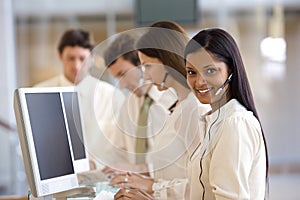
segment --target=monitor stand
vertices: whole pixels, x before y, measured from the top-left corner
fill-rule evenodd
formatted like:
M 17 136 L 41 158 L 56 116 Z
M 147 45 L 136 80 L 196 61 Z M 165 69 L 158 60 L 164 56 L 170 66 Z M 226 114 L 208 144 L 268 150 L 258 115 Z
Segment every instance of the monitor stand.
M 81 187 L 71 189 L 69 190 L 56 193 L 43 196 L 39 197 L 35 197 L 31 194 L 29 198 L 29 199 L 34 200 L 65 200 L 69 198 L 78 198 L 83 197 L 94 198 L 96 195 L 96 191 L 95 186 L 79 186 Z
M 56 200 L 64 200 L 68 198 L 88 197 L 93 198 L 96 196 L 96 192 L 94 187 L 92 186 L 80 186 L 80 187 L 65 191 L 53 194 L 53 198 Z M 51 199 L 43 199 L 46 200 L 53 200 Z

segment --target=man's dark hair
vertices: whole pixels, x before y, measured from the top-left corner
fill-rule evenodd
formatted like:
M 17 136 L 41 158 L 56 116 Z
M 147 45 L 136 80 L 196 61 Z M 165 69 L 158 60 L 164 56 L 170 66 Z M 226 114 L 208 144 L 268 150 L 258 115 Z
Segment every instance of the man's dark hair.
M 91 52 L 94 46 L 94 40 L 92 34 L 88 31 L 80 29 L 71 29 L 64 32 L 64 33 L 61 38 L 58 45 L 58 50 L 60 54 L 61 54 L 66 46 L 70 46 L 74 47 L 77 46 L 88 49 L 89 49 Z
M 104 58 L 106 67 L 108 68 L 113 64 L 114 64 L 119 57 L 121 57 L 125 60 L 129 61 L 131 63 L 137 67 L 140 63 L 137 53 L 138 52 L 134 49 L 135 43 L 135 38 L 132 36 L 128 34 L 121 34 L 115 39 L 105 51 L 104 54 Z

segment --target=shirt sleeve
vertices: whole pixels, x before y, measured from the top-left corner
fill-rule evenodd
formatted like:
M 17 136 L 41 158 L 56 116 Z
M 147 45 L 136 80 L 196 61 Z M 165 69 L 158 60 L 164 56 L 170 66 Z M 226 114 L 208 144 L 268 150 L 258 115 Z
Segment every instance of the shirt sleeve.
M 187 186 L 188 180 L 186 179 L 179 179 L 167 180 L 159 179 L 153 184 L 152 189 L 154 192 L 153 196 L 154 196 L 155 199 L 160 200 L 180 200 L 185 199 L 187 192 Z
M 255 155 L 258 150 L 259 137 L 260 131 L 260 126 L 251 119 L 239 116 L 236 116 L 226 119 L 222 124 L 217 131 L 220 131 L 220 137 L 213 150 L 209 170 L 209 175 L 210 183 L 213 189 L 213 192 L 217 200 L 224 199 L 250 199 L 250 188 L 248 179 L 251 172 L 252 165 Z

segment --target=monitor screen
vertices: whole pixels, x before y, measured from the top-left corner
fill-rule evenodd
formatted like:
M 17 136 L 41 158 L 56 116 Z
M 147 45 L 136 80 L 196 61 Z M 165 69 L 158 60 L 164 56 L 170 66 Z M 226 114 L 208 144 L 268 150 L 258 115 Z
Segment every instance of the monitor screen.
M 32 132 L 32 134 L 37 160 L 41 180 L 57 177 L 74 173 L 73 163 L 71 155 L 66 126 L 64 118 L 63 109 L 60 97 L 60 93 L 26 93 L 25 96 L 26 97 L 27 109 Z
M 67 120 L 69 130 L 71 139 L 72 147 L 73 152 L 75 161 L 76 160 L 78 160 L 86 158 L 86 155 L 83 137 L 83 130 L 81 121 L 80 116 L 79 108 L 79 104 L 78 100 L 77 93 L 71 92 L 64 92 L 62 93 L 63 97 L 63 101 L 64 103 Z
M 20 88 L 15 90 L 14 106 L 18 129 L 20 143 L 27 177 L 31 192 L 35 196 L 43 196 L 71 189 L 78 186 L 76 172 L 88 170 L 89 164 L 84 144 L 84 135 L 83 126 L 80 113 L 80 109 L 77 92 L 74 91 L 74 87 L 46 87 L 44 88 Z
M 196 24 L 198 20 L 198 15 L 197 0 L 140 0 L 136 0 L 135 11 L 135 15 L 136 21 L 139 26 L 149 25 L 157 21 L 164 20 L 168 20 L 175 21 L 180 24 Z
M 84 128 L 83 120 L 82 120 L 81 116 L 78 93 L 76 92 L 71 92 L 64 91 L 62 94 L 63 104 L 65 109 L 67 125 L 70 135 L 71 140 L 72 152 L 74 156 L 74 163 L 75 171 L 76 173 L 81 172 L 87 171 L 90 169 L 89 165 L 89 161 L 85 145 Z

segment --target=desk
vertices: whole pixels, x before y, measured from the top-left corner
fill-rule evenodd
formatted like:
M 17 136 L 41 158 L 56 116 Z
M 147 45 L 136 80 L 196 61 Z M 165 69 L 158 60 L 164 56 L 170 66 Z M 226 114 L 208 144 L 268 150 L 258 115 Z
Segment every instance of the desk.
M 53 199 L 58 200 L 113 200 L 114 196 L 114 195 L 118 190 L 118 188 L 114 188 L 109 185 L 108 182 L 100 182 L 89 186 L 77 188 L 70 190 L 54 194 L 53 195 Z M 43 197 L 39 197 L 37 198 L 30 195 L 30 200 L 44 200 L 44 198 Z M 5 200 L 27 200 L 27 197 L 23 199 L 2 199 Z
M 26 196 L 2 196 L 1 195 L 0 200 L 26 200 L 29 198 Z
M 107 176 L 104 174 L 103 174 L 101 170 L 93 170 L 89 171 L 80 173 L 77 174 L 78 181 L 80 185 L 95 187 L 95 200 L 113 200 L 113 196 L 118 190 L 118 188 L 114 188 L 111 186 L 109 184 Z
M 113 196 L 118 190 L 118 188 L 113 188 L 115 187 L 110 186 L 107 178 L 106 175 L 101 172 L 101 170 L 94 170 L 90 171 L 84 172 L 77 174 L 78 184 L 79 182 L 80 187 L 74 189 L 53 194 L 53 199 L 58 200 L 109 200 L 113 200 Z M 42 197 L 36 198 L 31 195 L 30 196 L 30 200 L 43 200 L 44 198 Z
M 93 200 L 112 200 L 114 199 L 114 195 L 118 190 L 118 188 L 113 188 L 115 187 L 110 186 L 108 182 L 100 182 L 86 187 L 90 189 L 85 190 L 81 190 L 82 192 L 79 190 L 79 193 L 74 195 L 68 195 L 68 197 L 63 196 L 59 197 L 56 193 L 54 196 L 56 200 Z M 92 187 L 92 191 L 91 189 Z

